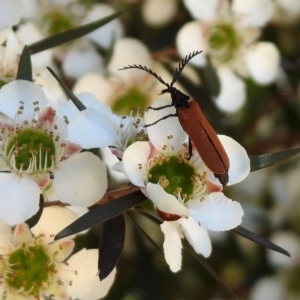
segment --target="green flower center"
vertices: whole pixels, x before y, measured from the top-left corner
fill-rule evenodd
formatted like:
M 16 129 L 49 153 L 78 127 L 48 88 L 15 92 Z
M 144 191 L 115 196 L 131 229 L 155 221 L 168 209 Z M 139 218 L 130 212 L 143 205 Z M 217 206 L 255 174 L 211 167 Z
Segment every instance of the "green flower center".
M 150 169 L 149 174 L 149 182 L 157 184 L 158 183 L 164 188 L 167 193 L 173 194 L 177 196 L 179 192 L 183 199 L 188 198 L 192 195 L 195 186 L 195 182 L 194 178 L 198 176 L 197 175 L 193 166 L 188 163 L 183 162 L 181 158 L 176 156 L 172 156 L 167 158 L 162 159 L 158 159 L 157 163 Z
M 48 34 L 51 35 L 55 35 L 62 32 L 73 28 L 74 26 L 73 22 L 71 17 L 70 19 L 70 15 L 66 14 L 64 10 L 58 9 L 53 9 L 44 14 L 44 24 L 46 24 Z
M 211 27 L 208 39 L 208 43 L 213 56 L 218 62 L 222 63 L 226 63 L 234 58 L 239 47 L 242 42 L 242 38 L 238 34 L 232 23 L 228 23 L 224 22 L 225 23 L 218 23 Z
M 23 130 L 15 136 L 13 138 L 8 144 L 6 150 L 6 154 L 14 165 L 15 168 L 25 170 L 27 171 L 42 170 L 49 168 L 53 166 L 53 159 L 55 156 L 55 145 L 52 136 L 49 135 L 40 130 L 31 128 L 29 129 L 25 129 Z
M 119 115 L 129 115 L 130 111 L 135 107 L 139 107 L 142 111 L 146 110 L 149 104 L 149 99 L 146 94 L 142 92 L 138 89 L 134 87 L 130 87 L 125 93 L 114 99 L 114 104 L 113 102 L 112 108 L 113 112 Z
M 21 248 L 11 253 L 8 262 L 8 271 L 5 276 L 6 283 L 11 287 L 18 290 L 22 287 L 26 293 L 34 294 L 38 294 L 40 289 L 51 280 L 51 276 L 55 271 L 55 267 L 45 250 L 41 245 L 37 245 L 33 246 L 29 246 L 25 248 Z

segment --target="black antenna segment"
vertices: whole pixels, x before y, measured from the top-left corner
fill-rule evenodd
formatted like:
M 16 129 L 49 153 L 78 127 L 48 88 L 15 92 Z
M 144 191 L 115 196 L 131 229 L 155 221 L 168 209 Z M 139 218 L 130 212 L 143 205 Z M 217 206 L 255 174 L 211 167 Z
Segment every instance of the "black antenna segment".
M 134 69 L 132 68 L 134 68 L 143 70 L 149 73 L 153 76 L 163 84 L 169 88 L 173 86 L 173 85 L 177 80 L 182 71 L 187 63 L 194 57 L 199 54 L 203 52 L 201 51 L 194 51 L 188 55 L 180 62 L 178 66 L 175 70 L 173 76 L 172 82 L 169 84 L 165 82 L 162 78 L 149 68 L 145 66 L 140 65 L 133 64 L 135 65 L 129 65 L 118 70 Z
M 167 86 L 168 88 L 169 86 L 169 84 L 165 82 L 162 78 L 149 68 L 148 68 L 145 66 L 143 66 L 139 64 L 140 65 L 133 64 L 135 65 L 129 65 L 120 69 L 117 70 L 122 70 L 131 69 L 135 68 L 143 70 L 149 73 L 157 79 L 163 84 Z
M 177 80 L 180 74 L 184 68 L 187 63 L 194 57 L 199 54 L 203 52 L 201 51 L 195 51 L 186 56 L 185 57 L 179 64 L 177 68 L 175 70 L 173 76 L 172 82 L 170 84 L 171 88 L 173 85 Z

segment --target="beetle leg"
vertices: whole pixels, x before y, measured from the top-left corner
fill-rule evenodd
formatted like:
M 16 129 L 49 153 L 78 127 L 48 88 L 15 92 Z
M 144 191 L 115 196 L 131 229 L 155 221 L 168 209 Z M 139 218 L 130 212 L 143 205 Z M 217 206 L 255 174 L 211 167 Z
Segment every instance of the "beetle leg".
M 159 110 L 170 107 L 174 106 L 174 104 L 170 104 L 170 105 L 161 106 L 156 108 L 154 108 L 150 106 L 149 105 L 148 109 L 156 110 Z
M 171 114 L 167 115 L 160 119 L 159 119 L 156 121 L 150 124 L 144 125 L 144 127 L 148 127 L 156 124 L 161 121 L 166 119 L 170 117 L 177 117 L 178 115 L 176 112 L 175 114 Z
M 188 160 L 190 160 L 193 154 L 192 151 L 192 143 L 190 138 L 189 137 L 188 150 L 189 156 Z

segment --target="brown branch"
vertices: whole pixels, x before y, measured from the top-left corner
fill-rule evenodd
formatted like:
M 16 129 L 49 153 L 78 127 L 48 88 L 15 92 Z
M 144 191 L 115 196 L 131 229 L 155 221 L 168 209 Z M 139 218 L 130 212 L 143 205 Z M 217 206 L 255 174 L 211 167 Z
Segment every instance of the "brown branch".
M 93 205 L 102 205 L 110 201 L 112 201 L 122 196 L 127 195 L 136 191 L 140 189 L 141 188 L 133 185 L 127 185 L 129 186 L 124 187 L 114 190 L 106 192 L 104 196 L 97 202 Z M 70 206 L 70 204 L 61 202 L 62 201 L 56 200 L 58 201 L 52 201 L 46 202 L 44 203 L 44 207 L 55 206 L 53 205 L 64 206 Z

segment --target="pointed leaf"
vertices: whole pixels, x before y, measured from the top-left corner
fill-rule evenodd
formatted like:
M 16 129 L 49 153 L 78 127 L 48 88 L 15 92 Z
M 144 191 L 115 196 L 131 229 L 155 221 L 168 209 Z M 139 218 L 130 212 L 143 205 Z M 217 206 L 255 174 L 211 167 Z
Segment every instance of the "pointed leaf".
M 16 79 L 20 79 L 30 81 L 32 82 L 33 81 L 32 74 L 32 69 L 30 53 L 28 47 L 25 45 L 22 52 L 20 57 Z
M 159 225 L 162 223 L 162 219 L 160 219 L 160 217 L 153 211 L 151 211 L 147 209 L 139 207 L 137 207 L 136 210 L 142 215 L 146 217 L 156 224 Z
M 148 234 L 137 222 L 133 217 L 131 213 L 127 212 L 127 214 L 130 219 L 134 224 L 142 233 L 149 241 L 152 244 L 157 248 L 162 251 L 164 250 L 158 245 L 157 244 Z
M 63 32 L 53 36 L 44 39 L 34 43 L 28 46 L 31 55 L 63 44 L 85 35 L 103 26 L 118 17 L 124 11 L 120 11 L 98 20 L 76 28 L 69 30 Z
M 252 232 L 240 226 L 237 227 L 233 229 L 232 230 L 232 231 L 248 239 L 253 241 L 258 244 L 269 249 L 283 254 L 289 257 L 291 257 L 290 253 L 284 249 L 273 243 L 267 240 L 260 236 L 259 236 Z
M 186 251 L 196 259 L 214 278 L 223 288 L 230 296 L 230 300 L 231 299 L 239 300 L 237 298 L 228 286 L 224 281 L 216 272 L 208 263 L 205 258 L 201 255 L 198 255 L 188 248 L 189 246 L 188 247 L 184 241 L 184 250 Z
M 300 152 L 300 148 L 294 148 L 296 149 L 292 149 L 279 152 L 275 153 L 261 155 L 255 156 L 250 157 L 251 171 L 251 172 L 257 170 L 264 168 L 289 158 L 299 153 Z
M 93 209 L 88 212 L 72 223 L 61 231 L 55 236 L 55 240 L 57 240 L 90 228 L 94 226 L 110 219 L 124 212 L 145 200 L 144 194 L 139 190 L 108 202 Z
M 74 94 L 62 81 L 50 67 L 46 67 L 53 76 L 59 83 L 67 96 L 68 97 L 72 100 L 74 104 L 78 109 L 80 111 L 81 111 L 87 108 L 82 104 L 82 103 Z
M 125 221 L 123 215 L 119 215 L 103 223 L 102 235 L 100 240 L 99 251 L 98 268 L 100 272 L 99 275 L 100 281 L 105 279 L 112 271 L 116 265 L 119 259 L 123 249 L 125 238 Z
M 35 214 L 27 220 L 24 222 L 27 223 L 30 228 L 34 227 L 38 222 L 42 214 L 44 207 L 44 198 L 42 194 L 40 194 L 39 207 L 39 209 L 36 214 Z

